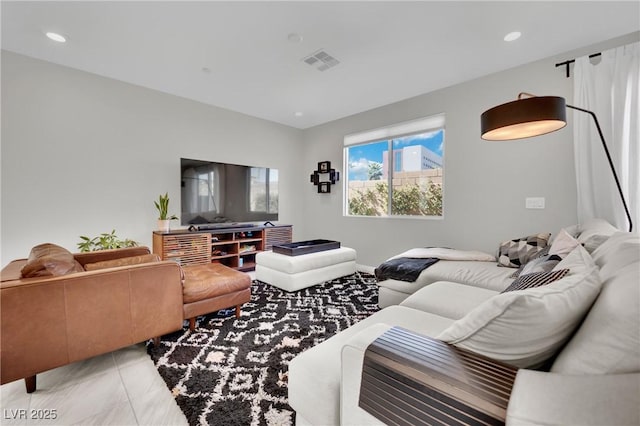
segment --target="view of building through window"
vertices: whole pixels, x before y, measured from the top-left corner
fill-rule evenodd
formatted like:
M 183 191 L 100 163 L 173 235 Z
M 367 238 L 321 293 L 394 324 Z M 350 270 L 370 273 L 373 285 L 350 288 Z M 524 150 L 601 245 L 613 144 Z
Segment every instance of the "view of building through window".
M 444 127 L 430 131 L 391 139 L 348 146 L 345 149 L 347 172 L 346 186 L 347 190 L 347 214 L 357 216 L 442 216 L 443 157 L 444 139 Z

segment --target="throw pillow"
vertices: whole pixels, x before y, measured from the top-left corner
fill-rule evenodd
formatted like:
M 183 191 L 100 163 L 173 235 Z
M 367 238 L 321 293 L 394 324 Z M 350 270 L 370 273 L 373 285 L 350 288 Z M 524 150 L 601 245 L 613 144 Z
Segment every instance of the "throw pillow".
M 564 277 L 569 271 L 568 269 L 563 269 L 557 271 L 541 272 L 522 274 L 508 287 L 501 293 L 512 291 L 521 290 L 542 286 L 558 280 Z
M 606 235 L 610 236 L 619 231 L 619 230 L 605 220 L 601 219 L 589 219 L 579 226 L 579 233 L 576 237 L 580 243 L 584 243 L 587 239 L 594 235 Z
M 49 243 L 33 246 L 26 263 L 21 270 L 21 274 L 23 278 L 54 276 L 66 275 L 66 274 L 83 271 L 82 267 L 75 259 L 72 253 L 62 247 Z
M 564 228 L 563 228 L 568 234 L 575 238 L 577 238 L 581 231 L 580 230 L 580 226 L 579 224 L 575 224 L 573 225 L 568 226 Z
M 499 247 L 497 256 L 499 265 L 504 266 L 517 268 L 526 263 L 548 245 L 551 233 L 541 233 L 533 235 L 506 241 L 502 242 Z
M 534 259 L 535 259 L 543 257 L 548 255 L 550 250 L 550 246 L 548 245 L 542 249 L 531 258 Z
M 590 254 L 594 252 L 596 249 L 611 237 L 607 235 L 592 235 L 583 242 L 583 245 Z
M 553 241 L 551 245 L 549 250 L 549 254 L 555 254 L 563 257 L 570 253 L 576 246 L 580 244 L 577 239 L 572 236 L 565 230 L 561 229 L 559 233 Z
M 521 274 L 524 269 L 526 265 L 537 259 L 542 258 L 548 256 L 550 247 L 548 244 L 546 247 L 541 250 L 536 254 L 525 264 L 520 266 L 514 273 L 509 276 L 509 278 L 516 278 Z M 500 266 L 502 265 L 497 265 Z M 533 272 L 535 271 L 530 271 Z
M 523 266 L 522 266 L 515 272 L 509 277 L 513 278 L 517 278 L 524 274 L 530 274 L 534 273 L 549 272 L 563 259 L 559 256 L 554 254 L 552 255 L 546 255 L 541 257 L 537 257 L 531 260 Z
M 479 305 L 462 318 L 456 321 L 436 337 L 444 341 L 480 354 L 524 368 L 538 366 L 554 355 L 570 336 L 581 321 L 600 291 L 601 283 L 597 267 L 585 249 L 579 246 L 564 260 L 571 258 L 567 264 L 577 265 L 565 277 L 547 285 L 520 291 L 512 291 L 498 294 Z M 580 261 L 583 266 L 577 266 Z
M 115 259 L 85 264 L 85 270 L 90 271 L 108 268 L 141 264 L 160 261 L 159 255 L 155 254 L 148 254 L 144 255 L 134 256 L 128 257 Z

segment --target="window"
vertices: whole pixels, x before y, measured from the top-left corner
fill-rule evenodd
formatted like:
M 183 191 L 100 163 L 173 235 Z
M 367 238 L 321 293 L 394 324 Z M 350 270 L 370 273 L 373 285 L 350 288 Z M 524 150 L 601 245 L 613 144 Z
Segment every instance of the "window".
M 443 189 L 444 115 L 438 115 L 352 135 L 345 137 L 345 167 L 347 171 L 345 182 L 345 214 L 352 216 L 419 217 L 438 217 L 443 215 L 442 195 Z
M 394 172 L 398 172 L 402 171 L 402 151 L 398 151 L 394 150 L 394 169 L 393 167 Z
M 278 213 L 278 170 L 266 168 L 250 167 L 250 187 L 249 191 L 250 205 L 250 212 L 257 212 Z

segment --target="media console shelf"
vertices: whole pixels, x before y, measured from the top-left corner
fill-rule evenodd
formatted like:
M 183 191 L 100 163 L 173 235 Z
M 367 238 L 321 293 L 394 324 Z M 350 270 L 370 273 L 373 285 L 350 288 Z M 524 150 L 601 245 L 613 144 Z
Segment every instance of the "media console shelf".
M 287 225 L 240 227 L 236 226 L 227 228 L 222 227 L 200 231 L 176 230 L 168 232 L 153 231 L 153 252 L 159 255 L 162 260 L 173 260 L 182 265 L 189 265 L 213 263 L 220 263 L 241 271 L 250 271 L 255 269 L 255 257 L 257 253 L 271 248 L 273 244 L 280 244 L 292 241 L 292 225 Z

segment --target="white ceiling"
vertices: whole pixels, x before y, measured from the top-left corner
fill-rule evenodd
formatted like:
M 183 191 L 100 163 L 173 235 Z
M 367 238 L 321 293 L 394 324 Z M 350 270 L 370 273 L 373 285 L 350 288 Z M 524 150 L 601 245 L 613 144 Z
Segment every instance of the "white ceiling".
M 2 1 L 2 48 L 7 50 L 299 128 L 306 128 L 536 60 L 556 55 L 640 30 L 640 1 L 621 2 L 602 1 L 538 2 L 429 1 L 417 2 L 323 2 L 302 1 L 294 2 L 141 1 L 73 2 L 20 2 Z M 322 73 L 301 60 L 318 49 L 323 49 L 341 62 Z M 44 31 L 55 31 L 68 36 L 69 42 L 60 45 L 44 37 Z M 521 39 L 510 43 L 503 41 L 504 34 L 515 30 L 523 32 Z M 298 44 L 287 40 L 290 33 L 298 33 L 304 40 Z

